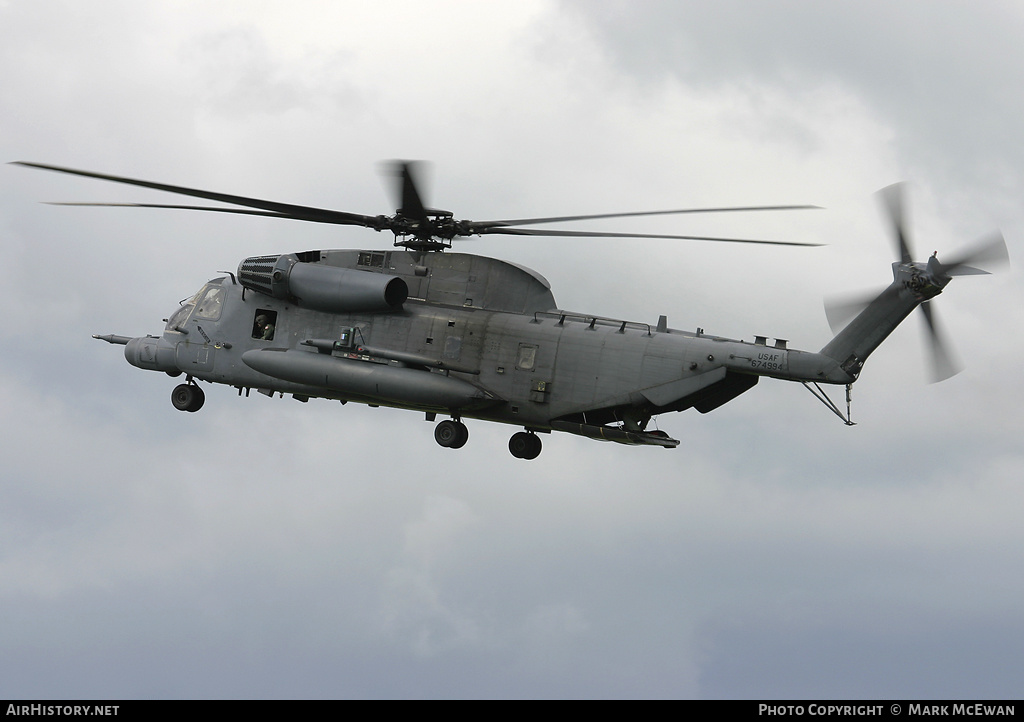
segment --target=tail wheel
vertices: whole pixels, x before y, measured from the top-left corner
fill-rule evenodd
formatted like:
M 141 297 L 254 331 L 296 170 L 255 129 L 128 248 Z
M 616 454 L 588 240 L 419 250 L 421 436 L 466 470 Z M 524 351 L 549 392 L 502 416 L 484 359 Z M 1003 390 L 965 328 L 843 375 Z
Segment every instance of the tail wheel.
M 509 449 L 511 454 L 516 458 L 520 458 L 530 460 L 537 458 L 542 450 L 542 443 L 540 439 L 536 434 L 528 432 L 518 432 L 511 437 L 509 443 Z
M 465 445 L 468 440 L 469 434 L 468 428 L 461 422 L 453 420 L 446 420 L 439 423 L 435 428 L 434 436 L 437 443 L 443 447 L 457 449 Z
M 171 396 L 172 405 L 180 411 L 195 412 L 202 408 L 205 401 L 205 394 L 199 386 L 192 384 L 180 384 L 173 389 Z

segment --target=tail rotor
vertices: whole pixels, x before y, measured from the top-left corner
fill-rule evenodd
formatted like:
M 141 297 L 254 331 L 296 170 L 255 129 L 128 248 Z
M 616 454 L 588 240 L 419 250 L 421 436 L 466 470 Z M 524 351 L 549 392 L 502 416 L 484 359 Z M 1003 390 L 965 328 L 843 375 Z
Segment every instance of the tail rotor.
M 942 331 L 932 301 L 955 276 L 990 274 L 982 267 L 997 268 L 1009 264 L 1009 254 L 1001 232 L 994 232 L 944 261 L 940 261 L 936 253 L 926 263 L 915 262 L 910 236 L 906 228 L 905 207 L 905 184 L 898 183 L 882 189 L 877 194 L 891 226 L 898 260 L 893 266 L 895 286 L 904 288 L 916 298 L 924 319 L 932 365 L 932 382 L 942 381 L 963 370 Z M 864 296 L 826 301 L 826 315 L 834 332 L 838 332 L 852 318 L 860 313 L 883 294 L 891 292 L 892 285 L 884 291 Z

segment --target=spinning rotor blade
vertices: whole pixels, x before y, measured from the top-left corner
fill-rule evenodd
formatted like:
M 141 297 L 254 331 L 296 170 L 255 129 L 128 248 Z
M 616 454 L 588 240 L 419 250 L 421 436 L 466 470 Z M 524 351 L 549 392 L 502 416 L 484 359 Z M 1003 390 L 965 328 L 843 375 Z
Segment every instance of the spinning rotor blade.
M 293 217 L 271 211 L 260 211 L 256 210 L 224 208 L 208 206 L 178 205 L 168 204 L 122 203 L 80 202 L 48 202 L 47 205 L 64 206 L 107 207 L 125 207 L 154 208 L 207 211 L 247 215 L 254 215 L 266 217 L 274 217 L 291 219 Z
M 393 197 L 398 204 L 396 211 L 397 215 L 414 220 L 426 220 L 428 211 L 417 188 L 422 186 L 422 174 L 419 169 L 423 169 L 424 163 L 413 161 L 392 161 L 382 164 L 382 172 L 399 180 L 393 187 Z
M 896 183 L 877 192 L 886 210 L 893 227 L 897 248 L 897 253 L 902 263 L 911 262 L 913 255 L 910 246 L 909 237 L 905 230 L 904 206 L 903 199 L 905 183 Z
M 989 272 L 967 264 L 977 264 L 990 267 L 1005 266 L 1009 264 L 1009 256 L 1007 247 L 1001 233 L 997 231 L 977 242 L 971 247 L 955 255 L 951 260 L 941 262 L 942 272 L 949 276 L 985 274 Z
M 821 246 L 822 244 L 752 239 L 731 238 L 685 235 L 644 234 L 634 233 L 558 230 L 525 229 L 498 227 L 480 229 L 475 232 L 481 235 L 508 235 L 554 237 L 628 238 L 665 239 L 695 240 L 721 242 L 794 246 Z
M 401 205 L 394 216 L 372 216 L 246 197 L 30 162 L 20 162 L 16 165 L 104 180 L 255 209 L 249 210 L 180 204 L 120 203 L 62 203 L 57 205 L 110 206 L 178 209 L 265 216 L 332 224 L 361 226 L 378 230 L 390 230 L 396 235 L 396 245 L 439 251 L 456 238 L 490 234 L 555 237 L 673 239 L 792 246 L 818 246 L 822 244 L 753 239 L 682 235 L 560 230 L 536 230 L 508 227 L 514 224 L 539 224 L 565 221 L 693 213 L 811 209 L 817 206 L 767 206 L 724 208 L 685 209 L 664 211 L 600 214 L 479 222 L 454 220 L 452 212 L 430 208 L 424 205 L 417 171 L 424 165 L 418 162 L 394 161 L 384 165 L 385 172 L 399 180 L 395 185 Z
M 920 307 L 924 317 L 928 331 L 928 336 L 931 348 L 932 374 L 932 383 L 940 382 L 953 376 L 963 370 L 961 365 L 955 360 L 939 329 L 935 313 L 932 308 L 930 299 L 922 303 Z
M 836 334 L 841 330 L 857 315 L 866 308 L 873 301 L 882 294 L 877 291 L 869 294 L 862 293 L 854 295 L 830 298 L 825 300 L 825 311 L 827 320 L 833 333 Z
M 616 213 L 581 215 L 541 218 L 515 219 L 472 222 L 472 227 L 478 232 L 484 232 L 485 229 L 512 226 L 526 225 L 585 220 L 662 215 L 679 214 L 692 214 L 724 212 L 771 211 L 817 209 L 822 207 L 811 205 L 791 205 L 787 206 L 724 207 L 720 208 L 703 208 L 657 211 Z
M 138 186 L 182 195 L 186 195 L 225 203 L 270 211 L 270 215 L 276 215 L 287 218 L 342 225 L 355 225 L 379 229 L 380 223 L 378 217 L 283 203 L 189 188 L 54 166 L 36 163 L 18 161 L 13 164 Z M 189 209 L 202 210 L 217 210 L 212 208 L 197 207 Z M 222 212 L 231 212 L 228 208 Z

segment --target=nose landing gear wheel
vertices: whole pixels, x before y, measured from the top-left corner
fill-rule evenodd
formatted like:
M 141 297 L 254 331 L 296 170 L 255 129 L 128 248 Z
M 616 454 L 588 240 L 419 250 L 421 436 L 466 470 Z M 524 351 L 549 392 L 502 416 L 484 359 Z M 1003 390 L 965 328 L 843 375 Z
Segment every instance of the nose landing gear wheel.
M 194 384 L 180 384 L 173 389 L 171 396 L 172 405 L 177 409 L 181 411 L 194 412 L 198 411 L 203 405 L 205 401 L 205 394 L 200 387 Z
M 515 457 L 530 460 L 537 458 L 541 452 L 542 448 L 542 443 L 540 439 L 536 434 L 529 432 L 518 432 L 511 437 L 509 443 L 509 449 L 511 454 Z
M 445 420 L 436 425 L 434 434 L 436 442 L 443 447 L 457 449 L 465 445 L 468 440 L 469 434 L 469 430 L 462 422 L 453 420 Z

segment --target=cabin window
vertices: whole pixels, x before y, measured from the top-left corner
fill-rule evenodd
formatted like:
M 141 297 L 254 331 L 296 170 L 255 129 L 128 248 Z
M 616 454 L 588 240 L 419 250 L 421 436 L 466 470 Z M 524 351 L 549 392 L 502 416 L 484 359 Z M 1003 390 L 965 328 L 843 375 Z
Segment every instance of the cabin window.
M 273 340 L 276 331 L 277 317 L 277 312 L 265 309 L 257 309 L 254 319 L 253 325 L 252 338 L 262 340 Z
M 379 268 L 390 267 L 390 252 L 369 252 L 365 251 L 358 254 L 357 265 L 372 268 Z
M 536 355 L 538 347 L 534 345 L 524 344 L 520 344 L 519 347 L 516 368 L 519 370 L 534 370 L 536 359 Z

